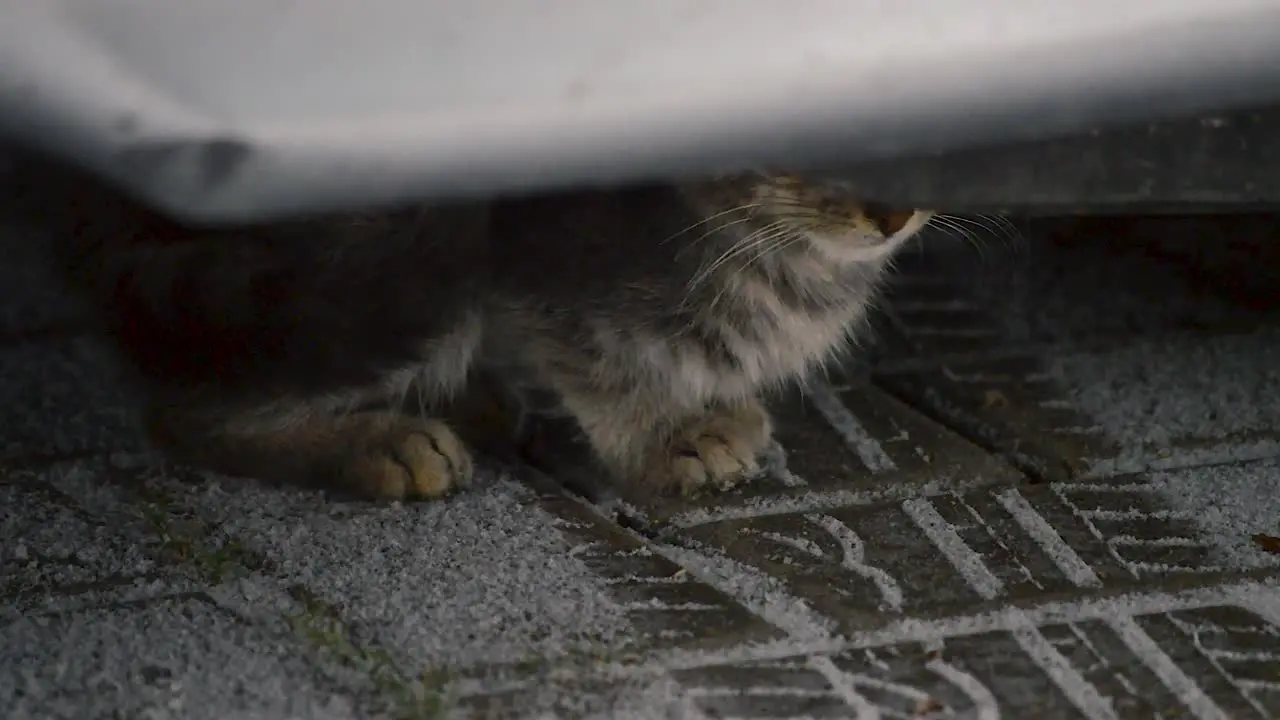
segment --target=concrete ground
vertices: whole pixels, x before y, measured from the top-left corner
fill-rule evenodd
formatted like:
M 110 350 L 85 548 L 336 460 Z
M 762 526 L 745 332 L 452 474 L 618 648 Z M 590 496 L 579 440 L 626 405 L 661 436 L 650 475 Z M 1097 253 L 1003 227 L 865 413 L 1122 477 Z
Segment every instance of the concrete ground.
M 987 228 L 976 247 L 937 235 L 907 253 L 859 360 L 775 404 L 780 426 L 768 473 L 742 491 L 697 500 L 621 502 L 596 485 L 571 456 L 535 450 L 525 466 L 493 464 L 476 488 L 442 503 L 382 505 L 348 502 L 170 467 L 145 454 L 119 384 L 83 332 L 80 316 L 42 276 L 37 257 L 43 231 L 8 212 L 0 279 L 0 547 L 0 714 L 7 718 L 428 718 L 459 717 L 742 718 L 1280 718 L 1280 302 L 1271 298 L 1280 259 L 1249 220 L 1196 224 L 1099 222 L 1030 225 L 1019 240 Z

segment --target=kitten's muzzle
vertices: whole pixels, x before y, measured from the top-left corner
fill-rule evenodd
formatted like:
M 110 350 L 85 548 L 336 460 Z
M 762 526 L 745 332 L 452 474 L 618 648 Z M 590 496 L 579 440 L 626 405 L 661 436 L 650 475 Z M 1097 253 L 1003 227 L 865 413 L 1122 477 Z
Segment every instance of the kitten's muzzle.
M 863 206 L 863 215 L 887 238 L 891 237 L 906 227 L 915 215 L 915 210 L 899 210 L 886 205 L 873 203 Z

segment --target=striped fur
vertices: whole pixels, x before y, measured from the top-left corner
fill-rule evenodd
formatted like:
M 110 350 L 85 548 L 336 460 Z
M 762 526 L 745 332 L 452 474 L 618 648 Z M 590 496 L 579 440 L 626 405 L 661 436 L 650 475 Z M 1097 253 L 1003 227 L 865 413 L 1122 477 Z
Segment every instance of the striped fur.
M 142 390 L 148 427 L 156 444 L 176 457 L 223 472 L 280 481 L 320 483 L 382 498 L 436 497 L 469 480 L 472 463 L 464 442 L 436 415 L 478 366 L 554 390 L 579 422 L 601 462 L 621 482 L 682 491 L 732 484 L 752 469 L 772 430 L 759 394 L 810 374 L 855 334 L 893 251 L 927 222 L 928 213 L 898 213 L 863 206 L 832 187 L 786 175 L 747 174 L 679 185 L 659 184 L 302 221 L 235 231 L 202 231 L 181 227 L 94 188 L 82 188 L 67 201 L 72 227 L 65 266 L 71 283 L 99 303 L 104 328 Z

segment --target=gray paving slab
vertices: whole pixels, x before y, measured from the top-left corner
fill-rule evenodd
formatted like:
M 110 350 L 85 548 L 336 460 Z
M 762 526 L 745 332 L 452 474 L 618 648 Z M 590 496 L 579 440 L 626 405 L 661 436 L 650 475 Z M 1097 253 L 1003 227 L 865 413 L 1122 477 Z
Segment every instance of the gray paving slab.
M 156 561 L 143 549 L 144 535 L 135 528 L 112 526 L 102 518 L 91 514 L 55 489 L 32 478 L 15 478 L 12 472 L 0 485 L 0 575 L 3 579 L 3 597 L 0 601 L 0 618 L 10 620 L 28 613 L 46 613 L 51 605 L 66 597 L 101 589 L 127 586 L 152 579 L 157 571 Z
M 879 388 L 861 379 L 837 384 L 816 380 L 804 392 L 792 391 L 769 403 L 777 426 L 774 445 L 766 452 L 760 475 L 730 491 L 685 498 L 622 493 L 627 515 L 654 528 L 664 525 L 682 526 L 702 522 L 712 518 L 830 507 L 868 502 L 887 495 L 905 496 L 927 491 L 1015 481 L 1022 476 L 1012 467 L 929 419 Z M 562 451 L 567 443 L 536 445 L 528 458 L 551 475 L 585 478 L 584 484 L 600 481 L 587 458 Z M 550 431 L 558 436 L 573 431 L 559 424 Z
M 1150 484 L 1170 508 L 1170 513 L 1193 523 L 1203 536 L 1209 537 L 1217 561 L 1230 567 L 1249 568 L 1266 567 L 1280 564 L 1280 518 L 1275 511 L 1280 483 L 1280 461 L 1268 460 L 1184 469 L 1150 474 Z
M 153 718 L 305 717 L 354 718 L 351 702 L 313 682 L 298 641 L 282 626 L 271 631 L 246 622 L 196 597 L 159 597 L 137 606 L 124 605 L 89 608 L 57 616 L 22 618 L 0 629 L 6 665 L 19 669 L 0 680 L 0 695 L 10 699 L 8 718 L 140 717 Z
M 119 374 L 97 342 L 80 337 L 46 339 L 40 342 L 22 342 L 0 346 L 0 458 L 51 459 L 68 456 L 119 451 L 139 451 L 143 446 L 142 437 Z
M 1092 422 L 1079 431 L 1101 435 L 1117 446 L 1111 472 L 1235 460 L 1243 457 L 1277 453 L 1275 429 L 1280 427 L 1280 406 L 1262 399 L 1280 396 L 1280 333 L 1270 329 L 1247 334 L 1206 336 L 1198 333 L 1134 342 L 1104 352 L 1055 354 L 1044 363 L 1050 380 L 1062 388 L 1065 404 Z M 1110 469 L 1098 466 L 1095 473 Z
M 605 583 L 593 575 L 556 527 L 561 521 L 540 509 L 525 487 L 496 477 L 453 502 L 361 508 L 361 512 L 336 515 L 295 494 L 227 487 L 221 483 L 207 485 L 190 501 L 208 514 L 220 516 L 223 529 L 241 540 L 248 548 L 272 560 L 272 576 L 287 586 L 305 587 L 315 601 L 335 610 L 346 620 L 416 667 L 526 661 L 577 650 L 603 652 L 631 634 L 624 608 L 610 598 Z
M 898 270 L 889 286 L 888 305 L 898 331 L 922 354 L 933 356 L 998 350 L 1005 352 L 1031 345 L 1074 345 L 1102 340 L 1120 340 L 1184 330 L 1251 328 L 1274 317 L 1276 304 L 1242 304 L 1231 300 L 1221 287 L 1230 283 L 1206 283 L 1182 258 L 1195 247 L 1213 246 L 1196 256 L 1199 263 L 1226 255 L 1256 277 L 1257 269 L 1227 240 L 1263 245 L 1271 239 L 1257 223 L 1238 228 L 1182 222 L 1193 229 L 1176 234 L 1168 232 L 1168 221 L 1138 238 L 1133 227 L 1101 222 L 1089 223 L 1067 219 L 1026 222 L 1007 228 L 991 223 L 961 226 L 972 236 L 963 242 L 953 236 L 960 230 L 922 238 L 897 263 Z M 1243 237 L 1226 238 L 1225 229 L 1244 233 Z
M 690 665 L 672 671 L 705 717 L 1092 718 L 1163 717 L 1274 718 L 1276 710 L 1276 592 L 1274 586 L 1248 584 L 1177 595 L 1142 594 L 1089 603 L 1053 605 L 1027 611 L 1021 609 L 914 624 L 903 623 L 880 634 L 857 637 L 827 652 L 773 655 Z
M 1275 395 L 1280 334 L 1269 328 L 1245 334 L 1214 335 L 1189 333 L 1131 342 L 1122 347 L 1079 352 L 1068 349 L 986 359 L 976 358 L 941 363 L 934 367 L 903 370 L 887 367 L 880 371 L 879 382 L 899 396 L 958 426 L 987 449 L 996 449 L 1030 471 L 1052 479 L 1081 474 L 1098 476 L 1245 461 L 1275 456 L 1280 453 L 1275 406 L 1264 399 Z

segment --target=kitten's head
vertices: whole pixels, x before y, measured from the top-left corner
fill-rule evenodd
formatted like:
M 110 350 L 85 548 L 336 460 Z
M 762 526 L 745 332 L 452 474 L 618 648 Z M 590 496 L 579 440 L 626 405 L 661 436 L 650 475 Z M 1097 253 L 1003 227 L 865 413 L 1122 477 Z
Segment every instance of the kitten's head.
M 872 203 L 861 202 L 837 181 L 777 173 L 751 172 L 721 177 L 684 186 L 685 193 L 707 218 L 723 218 L 718 224 L 746 241 L 776 243 L 778 247 L 796 248 L 800 242 L 837 262 L 864 262 L 883 258 L 921 230 L 933 215 L 932 211 L 913 209 L 902 210 Z

